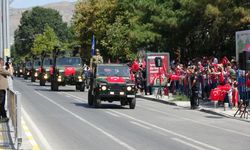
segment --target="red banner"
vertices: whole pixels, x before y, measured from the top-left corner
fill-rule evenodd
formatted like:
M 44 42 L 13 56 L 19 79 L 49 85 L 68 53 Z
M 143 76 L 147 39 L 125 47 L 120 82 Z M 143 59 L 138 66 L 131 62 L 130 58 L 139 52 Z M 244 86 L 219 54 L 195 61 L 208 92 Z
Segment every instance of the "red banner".
M 167 77 L 169 70 L 169 54 L 167 53 L 148 53 L 146 58 L 147 62 L 147 85 L 154 86 L 160 86 L 161 83 L 161 86 L 165 86 L 167 83 Z M 155 58 L 157 57 L 161 57 L 162 61 L 162 67 L 156 67 L 155 64 Z

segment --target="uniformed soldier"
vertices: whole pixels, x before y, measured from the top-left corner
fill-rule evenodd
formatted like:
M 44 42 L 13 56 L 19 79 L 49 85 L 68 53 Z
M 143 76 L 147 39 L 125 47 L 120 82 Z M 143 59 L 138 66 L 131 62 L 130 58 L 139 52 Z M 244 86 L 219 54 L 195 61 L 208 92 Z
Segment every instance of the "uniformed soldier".
M 91 68 L 96 66 L 98 64 L 102 64 L 103 62 L 103 58 L 100 54 L 100 53 L 99 49 L 96 49 L 96 55 L 94 55 L 91 59 L 90 66 Z

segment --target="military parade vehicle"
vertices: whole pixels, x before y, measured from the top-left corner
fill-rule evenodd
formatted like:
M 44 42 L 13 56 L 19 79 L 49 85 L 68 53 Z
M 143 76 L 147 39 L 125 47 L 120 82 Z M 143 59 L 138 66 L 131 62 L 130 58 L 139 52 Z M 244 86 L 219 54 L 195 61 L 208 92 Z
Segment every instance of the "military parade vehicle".
M 50 58 L 45 58 L 41 60 L 41 62 L 40 71 L 38 77 L 39 75 L 39 82 L 40 86 L 45 86 L 46 82 L 50 82 L 50 73 L 52 70 L 52 59 Z
M 122 106 L 129 105 L 129 109 L 134 109 L 136 104 L 136 92 L 135 85 L 130 79 L 130 75 L 129 68 L 127 65 L 119 64 L 96 64 L 94 71 L 91 75 L 90 88 L 88 92 L 88 102 L 89 106 L 92 106 L 99 107 L 101 103 L 101 101 L 106 101 L 111 102 L 116 101 L 120 101 L 120 102 Z
M 15 76 L 20 77 L 24 75 L 24 73 L 25 63 L 21 62 L 20 62 L 16 64 L 15 71 Z
M 53 66 L 51 70 L 51 90 L 54 91 L 58 91 L 58 88 L 61 84 L 62 86 L 69 85 L 74 85 L 76 86 L 76 90 L 84 91 L 85 90 L 85 86 L 83 76 L 83 68 L 82 59 L 79 57 L 58 57 L 60 53 L 60 51 L 58 47 L 54 47 L 56 48 L 53 51 Z
M 31 76 L 32 62 L 30 61 L 26 61 L 23 68 L 22 73 L 23 71 L 23 77 L 25 80 L 29 79 L 27 78 Z
M 40 60 L 36 60 L 32 63 L 31 76 L 31 82 L 35 82 L 38 78 L 39 73 L 41 70 L 40 66 L 41 62 Z

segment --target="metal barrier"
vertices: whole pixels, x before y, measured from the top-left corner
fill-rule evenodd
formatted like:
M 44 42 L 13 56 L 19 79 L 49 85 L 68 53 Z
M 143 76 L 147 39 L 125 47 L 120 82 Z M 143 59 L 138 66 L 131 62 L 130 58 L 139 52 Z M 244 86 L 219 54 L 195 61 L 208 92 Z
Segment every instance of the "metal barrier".
M 11 90 L 7 90 L 7 105 L 10 119 L 12 127 L 14 128 L 14 140 L 15 148 L 19 150 L 22 142 L 22 136 L 21 119 L 21 93 L 20 93 L 17 91 Z

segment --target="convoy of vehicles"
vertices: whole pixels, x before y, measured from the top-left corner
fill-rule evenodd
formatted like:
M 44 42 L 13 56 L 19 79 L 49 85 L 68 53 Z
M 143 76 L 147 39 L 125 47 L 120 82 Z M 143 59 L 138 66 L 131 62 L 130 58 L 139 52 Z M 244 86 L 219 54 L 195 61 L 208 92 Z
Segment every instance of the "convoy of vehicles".
M 100 63 L 98 64 L 93 64 L 91 69 L 88 87 L 89 85 L 88 96 L 88 102 L 89 106 L 99 107 L 102 101 L 112 102 L 116 101 L 120 102 L 121 106 L 129 105 L 129 109 L 134 109 L 136 105 L 136 89 L 135 84 L 130 78 L 130 73 L 128 65 L 124 64 L 106 64 Z M 60 51 L 55 49 L 52 55 L 52 59 L 45 56 L 38 60 L 30 61 L 26 61 L 23 66 L 21 63 L 16 69 L 16 74 L 20 77 L 22 73 L 24 79 L 28 79 L 28 77 L 31 77 L 31 82 L 35 82 L 38 78 L 40 86 L 45 86 L 46 82 L 51 82 L 51 91 L 58 91 L 60 86 L 71 85 L 75 85 L 76 90 L 85 91 L 86 81 L 85 79 L 86 73 L 83 68 L 83 63 L 81 57 L 60 57 Z
M 101 103 L 101 101 L 106 101 L 111 102 L 116 101 L 120 101 L 120 102 L 122 106 L 126 105 L 130 105 L 129 106 L 130 109 L 134 109 L 136 104 L 136 92 L 135 85 L 130 79 L 130 75 L 129 68 L 127 65 L 117 64 L 97 64 L 96 68 L 93 70 L 95 70 L 92 75 L 90 83 L 90 88 L 88 92 L 88 104 L 91 106 L 99 107 Z

